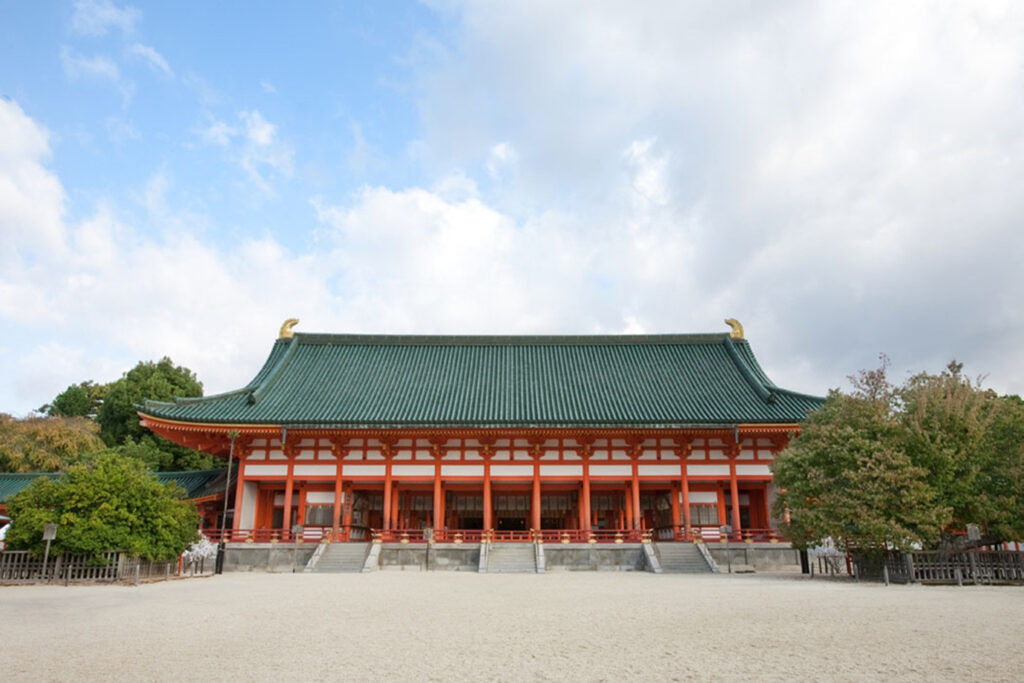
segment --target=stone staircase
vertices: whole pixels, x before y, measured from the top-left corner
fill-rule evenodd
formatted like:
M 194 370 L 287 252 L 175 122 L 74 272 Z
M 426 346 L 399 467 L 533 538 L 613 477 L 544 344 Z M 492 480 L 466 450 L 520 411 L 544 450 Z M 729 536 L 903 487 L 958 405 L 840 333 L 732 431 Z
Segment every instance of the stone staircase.
M 657 547 L 662 573 L 712 573 L 711 568 L 696 545 L 692 543 L 673 542 L 671 543 L 659 543 Z
M 487 552 L 487 565 L 486 572 L 491 573 L 537 573 L 536 551 L 533 543 L 490 543 Z
M 361 572 L 363 569 L 369 543 L 343 543 L 330 543 L 313 569 L 317 573 Z

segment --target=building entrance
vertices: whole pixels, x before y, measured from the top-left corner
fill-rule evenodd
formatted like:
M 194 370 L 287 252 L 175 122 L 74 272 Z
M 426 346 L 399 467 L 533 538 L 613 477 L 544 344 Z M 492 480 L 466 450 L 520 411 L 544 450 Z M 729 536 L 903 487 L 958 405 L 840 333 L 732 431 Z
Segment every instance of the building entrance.
M 494 495 L 494 521 L 496 530 L 513 531 L 525 531 L 529 529 L 530 507 L 530 499 L 529 495 L 505 494 Z

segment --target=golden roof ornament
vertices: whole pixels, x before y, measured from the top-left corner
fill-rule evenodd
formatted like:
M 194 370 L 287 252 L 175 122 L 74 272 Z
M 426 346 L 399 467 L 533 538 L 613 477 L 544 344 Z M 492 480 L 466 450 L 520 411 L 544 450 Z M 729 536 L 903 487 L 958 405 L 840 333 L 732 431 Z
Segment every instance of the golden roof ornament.
M 294 335 L 292 328 L 300 322 L 298 318 L 289 318 L 285 320 L 280 329 L 279 335 L 279 339 L 291 339 Z
M 730 338 L 739 340 L 744 338 L 744 330 L 742 324 L 734 318 L 728 318 L 724 321 L 731 329 Z

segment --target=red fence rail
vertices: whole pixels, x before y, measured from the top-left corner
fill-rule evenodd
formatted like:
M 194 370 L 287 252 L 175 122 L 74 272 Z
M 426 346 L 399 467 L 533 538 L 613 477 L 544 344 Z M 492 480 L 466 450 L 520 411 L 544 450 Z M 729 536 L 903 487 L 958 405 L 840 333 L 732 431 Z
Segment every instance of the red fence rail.
M 243 529 L 233 530 L 205 529 L 202 533 L 212 541 L 265 543 L 272 542 L 317 542 L 324 540 L 343 542 L 348 541 L 365 542 L 371 540 L 392 543 L 422 543 L 430 541 L 449 543 L 510 542 L 574 543 L 636 543 L 648 538 L 659 542 L 690 541 L 718 542 L 724 538 L 733 541 L 758 542 L 776 542 L 786 540 L 776 529 L 745 529 L 726 537 L 718 526 L 692 526 L 687 533 L 683 526 L 664 526 L 649 530 L 625 529 L 594 529 L 495 530 L 463 529 L 376 529 L 353 525 L 341 527 L 336 534 L 331 527 L 306 527 L 297 535 L 286 529 Z

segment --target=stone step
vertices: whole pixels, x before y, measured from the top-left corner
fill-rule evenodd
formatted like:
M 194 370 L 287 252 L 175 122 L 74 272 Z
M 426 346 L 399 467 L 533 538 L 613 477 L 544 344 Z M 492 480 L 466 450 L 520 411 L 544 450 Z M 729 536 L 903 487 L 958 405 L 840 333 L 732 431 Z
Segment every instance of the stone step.
M 535 573 L 537 569 L 536 563 L 535 546 L 530 543 L 505 544 L 495 543 L 488 548 L 487 567 L 487 573 Z
M 336 543 L 330 545 L 321 557 L 315 568 L 316 572 L 326 573 L 359 572 L 363 569 L 368 543 Z
M 710 573 L 711 570 L 699 549 L 693 543 L 664 543 L 658 545 L 658 552 L 660 564 L 663 572 L 670 573 Z

